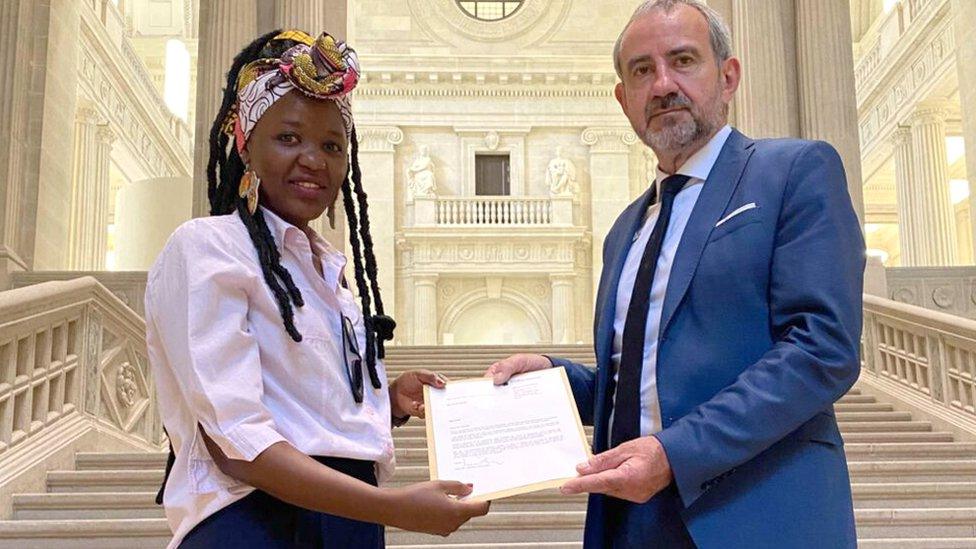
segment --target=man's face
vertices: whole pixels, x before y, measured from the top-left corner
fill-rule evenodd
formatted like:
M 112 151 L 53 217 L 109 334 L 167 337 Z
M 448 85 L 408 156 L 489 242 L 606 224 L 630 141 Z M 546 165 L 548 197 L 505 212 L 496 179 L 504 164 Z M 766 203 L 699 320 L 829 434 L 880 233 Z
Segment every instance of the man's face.
M 622 81 L 615 89 L 615 94 L 634 130 L 642 140 L 659 154 L 677 153 L 690 146 L 699 146 L 727 121 L 727 107 L 739 82 L 739 63 L 734 57 L 719 64 L 710 44 L 708 25 L 704 16 L 689 5 L 678 5 L 670 12 L 654 10 L 641 16 L 630 25 L 623 37 L 620 50 Z

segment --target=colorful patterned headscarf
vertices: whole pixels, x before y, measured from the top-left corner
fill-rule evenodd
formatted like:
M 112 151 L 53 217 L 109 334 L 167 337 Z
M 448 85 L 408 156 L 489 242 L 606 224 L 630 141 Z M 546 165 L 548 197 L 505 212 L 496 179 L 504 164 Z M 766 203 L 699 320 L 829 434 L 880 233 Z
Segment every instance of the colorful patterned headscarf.
M 262 58 L 247 64 L 240 71 L 237 83 L 237 101 L 224 125 L 224 131 L 234 136 L 238 153 L 242 151 L 257 122 L 272 104 L 292 90 L 297 90 L 310 97 L 335 101 L 340 110 L 347 136 L 351 135 L 353 124 L 349 94 L 355 87 L 359 78 L 359 62 L 355 51 L 325 32 L 315 39 L 301 30 L 288 30 L 274 37 L 271 41 L 290 40 L 299 43 L 284 52 L 280 58 Z

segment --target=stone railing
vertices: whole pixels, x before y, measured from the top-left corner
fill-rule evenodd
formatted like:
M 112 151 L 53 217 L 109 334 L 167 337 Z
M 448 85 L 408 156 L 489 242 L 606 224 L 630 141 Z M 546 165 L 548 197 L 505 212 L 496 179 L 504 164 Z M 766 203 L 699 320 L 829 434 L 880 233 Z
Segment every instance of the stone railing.
M 954 413 L 971 426 L 976 425 L 976 321 L 884 299 L 874 296 L 864 295 L 864 328 L 862 344 L 863 377 L 884 381 L 886 388 L 909 393 L 908 401 L 924 406 L 934 406 Z
M 972 319 L 976 319 L 976 266 L 961 266 L 957 267 L 890 267 L 886 269 L 887 295 L 892 300 Z
M 569 226 L 573 224 L 573 197 L 481 196 L 471 197 L 447 197 L 415 198 L 414 203 L 414 224 L 418 226 L 436 225 L 441 226 L 547 226 L 552 225 Z
M 142 446 L 160 448 L 165 440 L 156 406 L 146 351 L 144 321 L 93 278 L 84 277 L 68 281 L 45 283 L 0 293 L 0 395 L 0 470 L 9 453 L 65 421 L 81 416 L 98 429 L 113 431 Z
M 11 274 L 11 288 L 19 288 L 54 281 L 65 281 L 74 279 L 84 276 L 89 276 L 94 278 L 140 317 L 144 317 L 144 297 L 147 280 L 147 272 L 143 271 L 25 271 Z

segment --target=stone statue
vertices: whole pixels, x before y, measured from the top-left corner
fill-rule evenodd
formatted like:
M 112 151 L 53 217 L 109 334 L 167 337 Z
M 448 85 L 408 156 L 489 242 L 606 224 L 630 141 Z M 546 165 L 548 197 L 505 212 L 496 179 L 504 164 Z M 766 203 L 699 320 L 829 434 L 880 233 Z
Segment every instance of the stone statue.
M 550 190 L 551 196 L 575 196 L 578 191 L 576 180 L 576 168 L 572 161 L 562 156 L 562 147 L 557 147 L 555 151 L 555 156 L 548 165 L 546 176 L 546 182 Z
M 418 197 L 436 197 L 436 184 L 434 172 L 434 164 L 430 156 L 428 145 L 423 145 L 417 155 L 408 167 L 407 171 L 408 183 L 408 201 Z

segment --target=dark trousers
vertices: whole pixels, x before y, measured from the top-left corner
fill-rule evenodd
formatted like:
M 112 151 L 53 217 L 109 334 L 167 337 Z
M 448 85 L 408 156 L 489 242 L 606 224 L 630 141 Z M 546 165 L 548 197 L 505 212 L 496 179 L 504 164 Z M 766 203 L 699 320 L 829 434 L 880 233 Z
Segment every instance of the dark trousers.
M 205 549 L 233 547 L 237 549 L 344 549 L 348 548 L 381 549 L 385 546 L 383 526 L 308 510 L 288 504 L 260 490 L 255 491 L 208 517 L 189 532 L 180 545 L 180 549 Z M 314 457 L 318 461 L 338 471 L 377 486 L 373 462 L 340 458 Z
M 676 490 L 673 484 L 643 504 L 637 504 L 613 498 L 607 498 L 609 546 L 616 549 L 695 549 L 696 547 L 685 526 L 679 512 L 681 504 Z

